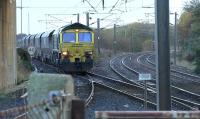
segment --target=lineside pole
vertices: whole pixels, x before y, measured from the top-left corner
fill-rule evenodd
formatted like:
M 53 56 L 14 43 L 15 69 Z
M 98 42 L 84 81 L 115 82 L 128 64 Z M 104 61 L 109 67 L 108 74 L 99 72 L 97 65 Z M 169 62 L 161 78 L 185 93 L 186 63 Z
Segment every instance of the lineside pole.
M 86 23 L 89 28 L 89 12 L 87 12 L 86 15 Z
M 175 11 L 175 18 L 174 31 L 174 65 L 176 65 L 176 56 L 177 52 L 176 48 L 177 44 L 177 13 Z
M 77 17 L 77 21 L 79 24 L 80 20 L 80 14 L 78 12 Z
M 28 14 L 28 34 L 30 34 L 30 20 L 29 11 Z
M 144 81 L 145 86 L 144 99 L 145 99 L 144 104 L 144 109 L 147 110 L 147 80 Z
M 100 20 L 101 19 L 97 18 L 97 34 L 98 46 L 98 53 L 100 56 Z
M 133 29 L 131 29 L 131 33 L 130 44 L 130 52 L 134 53 L 133 52 Z
M 155 17 L 156 25 L 156 65 L 156 69 L 157 87 L 157 110 L 171 110 L 171 103 L 170 84 L 170 62 L 169 43 L 169 0 L 156 0 L 155 7 L 156 19 Z
M 116 53 L 116 41 L 117 43 L 116 38 L 116 24 L 114 24 L 114 33 L 113 46 L 113 50 L 114 56 Z
M 22 22 L 23 20 L 22 15 L 23 17 L 22 8 L 23 10 L 22 5 L 22 0 L 21 1 L 21 34 L 22 36 L 22 31 L 23 27 L 22 29 Z

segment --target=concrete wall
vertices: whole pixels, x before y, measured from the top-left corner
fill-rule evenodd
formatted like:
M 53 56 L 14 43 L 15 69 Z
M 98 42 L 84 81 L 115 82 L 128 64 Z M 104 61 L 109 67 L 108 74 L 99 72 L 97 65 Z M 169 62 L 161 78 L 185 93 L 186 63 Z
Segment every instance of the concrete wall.
M 12 86 L 17 83 L 16 82 L 17 75 L 16 74 L 16 34 L 16 0 L 0 0 L 0 89 L 10 87 L 8 86 Z

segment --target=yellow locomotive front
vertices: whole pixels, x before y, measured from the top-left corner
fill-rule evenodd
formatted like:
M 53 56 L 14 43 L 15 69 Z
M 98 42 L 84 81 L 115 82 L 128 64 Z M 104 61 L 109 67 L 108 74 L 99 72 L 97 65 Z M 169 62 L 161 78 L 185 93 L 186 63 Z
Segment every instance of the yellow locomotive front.
M 94 51 L 94 34 L 93 30 L 88 27 L 78 23 L 76 23 L 76 24 L 68 28 L 64 29 L 60 32 L 60 48 L 61 65 L 64 70 L 68 72 L 84 72 L 92 68 L 93 67 Z

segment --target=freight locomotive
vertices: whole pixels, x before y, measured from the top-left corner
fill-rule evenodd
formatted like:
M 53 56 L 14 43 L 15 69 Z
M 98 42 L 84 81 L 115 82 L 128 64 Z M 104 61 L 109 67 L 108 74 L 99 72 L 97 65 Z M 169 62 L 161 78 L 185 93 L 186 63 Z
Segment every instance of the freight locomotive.
M 44 32 L 33 35 L 29 35 L 25 37 L 21 40 L 19 41 L 20 47 L 26 49 L 31 46 L 35 47 L 35 52 L 33 56 L 34 58 L 38 58 L 44 62 L 50 63 L 58 66 L 62 68 L 64 71 L 69 72 L 84 72 L 92 68 L 93 67 L 94 57 L 94 32 L 91 28 L 80 23 L 75 23 L 73 24 L 64 26 L 56 30 L 53 30 L 48 32 Z

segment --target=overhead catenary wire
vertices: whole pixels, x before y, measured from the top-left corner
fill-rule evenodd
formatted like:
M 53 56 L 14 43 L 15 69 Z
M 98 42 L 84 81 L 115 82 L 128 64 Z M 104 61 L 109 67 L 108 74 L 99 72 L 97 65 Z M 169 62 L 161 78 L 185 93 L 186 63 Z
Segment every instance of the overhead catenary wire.
M 100 21 L 102 21 L 109 17 L 113 15 L 112 12 L 110 15 L 106 16 L 105 17 L 100 19 Z M 91 25 L 97 23 L 97 21 L 93 22 L 89 25 Z
M 142 8 L 141 4 L 134 6 L 136 5 L 134 5 L 136 1 L 138 2 L 139 0 L 113 0 L 109 1 L 101 0 L 84 0 L 84 2 L 83 4 L 83 0 L 78 0 L 80 1 L 76 1 L 71 5 L 70 6 L 68 5 L 64 6 L 64 4 L 60 4 L 59 6 L 55 6 L 48 4 L 47 3 L 45 7 L 43 4 L 38 5 L 36 4 L 27 5 L 29 4 L 24 4 L 23 7 L 24 11 L 26 11 L 26 9 L 32 9 L 31 12 L 30 12 L 32 15 L 33 17 L 32 11 L 34 11 L 33 9 L 41 9 L 41 11 L 45 12 L 47 8 L 49 11 L 54 10 L 52 13 L 56 13 L 55 14 L 59 12 L 62 14 L 63 13 L 70 13 L 67 11 L 72 11 L 72 9 L 75 10 L 71 13 L 80 13 L 80 17 L 84 16 L 86 15 L 82 15 L 88 12 L 92 13 L 91 12 L 90 9 L 91 11 L 97 14 L 97 12 L 100 14 L 102 13 L 100 12 L 104 12 L 108 14 L 114 12 L 120 15 L 112 16 L 108 19 L 115 19 L 121 15 L 121 17 L 128 16 L 131 14 L 128 14 L 137 10 L 135 9 Z M 97 16 L 92 17 L 91 22 L 96 23 L 94 20 L 99 17 L 101 21 L 105 15 L 95 15 Z M 70 20 L 74 21 L 75 17 L 69 16 L 71 17 L 67 17 L 67 19 L 72 19 Z M 31 3 L 36 3 L 41 0 L 30 0 L 33 2 Z M 105 21 L 101 23 L 105 25 L 109 21 L 103 20 Z M 21 8 L 20 4 L 19 3 L 21 2 L 18 2 L 17 8 Z M 82 9 L 87 12 L 77 11 L 78 9 Z M 65 1 L 66 2 L 65 0 L 60 0 L 56 1 L 59 2 L 61 3 Z M 41 2 L 43 3 L 48 1 L 49 0 L 45 0 Z M 102 10 L 102 6 L 106 7 Z M 55 1 L 52 1 L 52 3 L 55 2 Z M 66 19 L 64 18 L 59 18 L 62 19 Z M 21 0 L 16 0 L 19 1 Z M 128 20 L 123 20 L 126 21 Z M 82 22 L 84 21 L 79 21 Z M 143 2 L 145 2 L 144 0 Z M 148 5 L 150 5 L 149 3 Z
M 118 20 L 119 22 L 120 17 L 116 18 L 115 20 L 111 21 L 112 22 L 108 24 L 101 28 L 104 29 L 110 26 L 113 26 L 113 23 L 117 23 Z
M 91 9 L 92 7 L 94 11 L 97 12 L 98 12 L 94 7 L 88 0 L 83 0 L 86 1 L 91 7 Z
M 126 0 L 119 5 L 120 6 L 124 4 L 125 6 L 125 11 L 124 11 L 120 9 L 115 9 L 115 11 L 118 11 L 122 13 L 127 12 L 127 8 L 126 4 L 129 2 L 135 1 L 133 0 L 130 1 Z M 117 1 L 112 7 L 108 13 L 110 13 L 112 11 L 114 11 L 112 10 L 116 7 L 120 0 L 117 0 Z M 96 21 L 92 23 L 91 24 L 97 23 L 96 22 Z M 114 21 L 117 22 L 117 20 Z M 102 20 L 104 19 L 99 19 Z M 105 25 L 108 26 L 110 25 Z
M 119 1 L 120 0 L 117 0 L 117 1 L 112 7 L 109 11 L 109 13 L 114 9 Z
M 53 16 L 49 14 L 47 14 L 48 16 L 60 21 L 64 22 L 65 23 L 69 23 L 63 20 Z
M 101 1 L 102 0 L 100 0 L 96 6 L 94 7 L 97 8 L 98 8 L 99 4 L 100 6 Z

